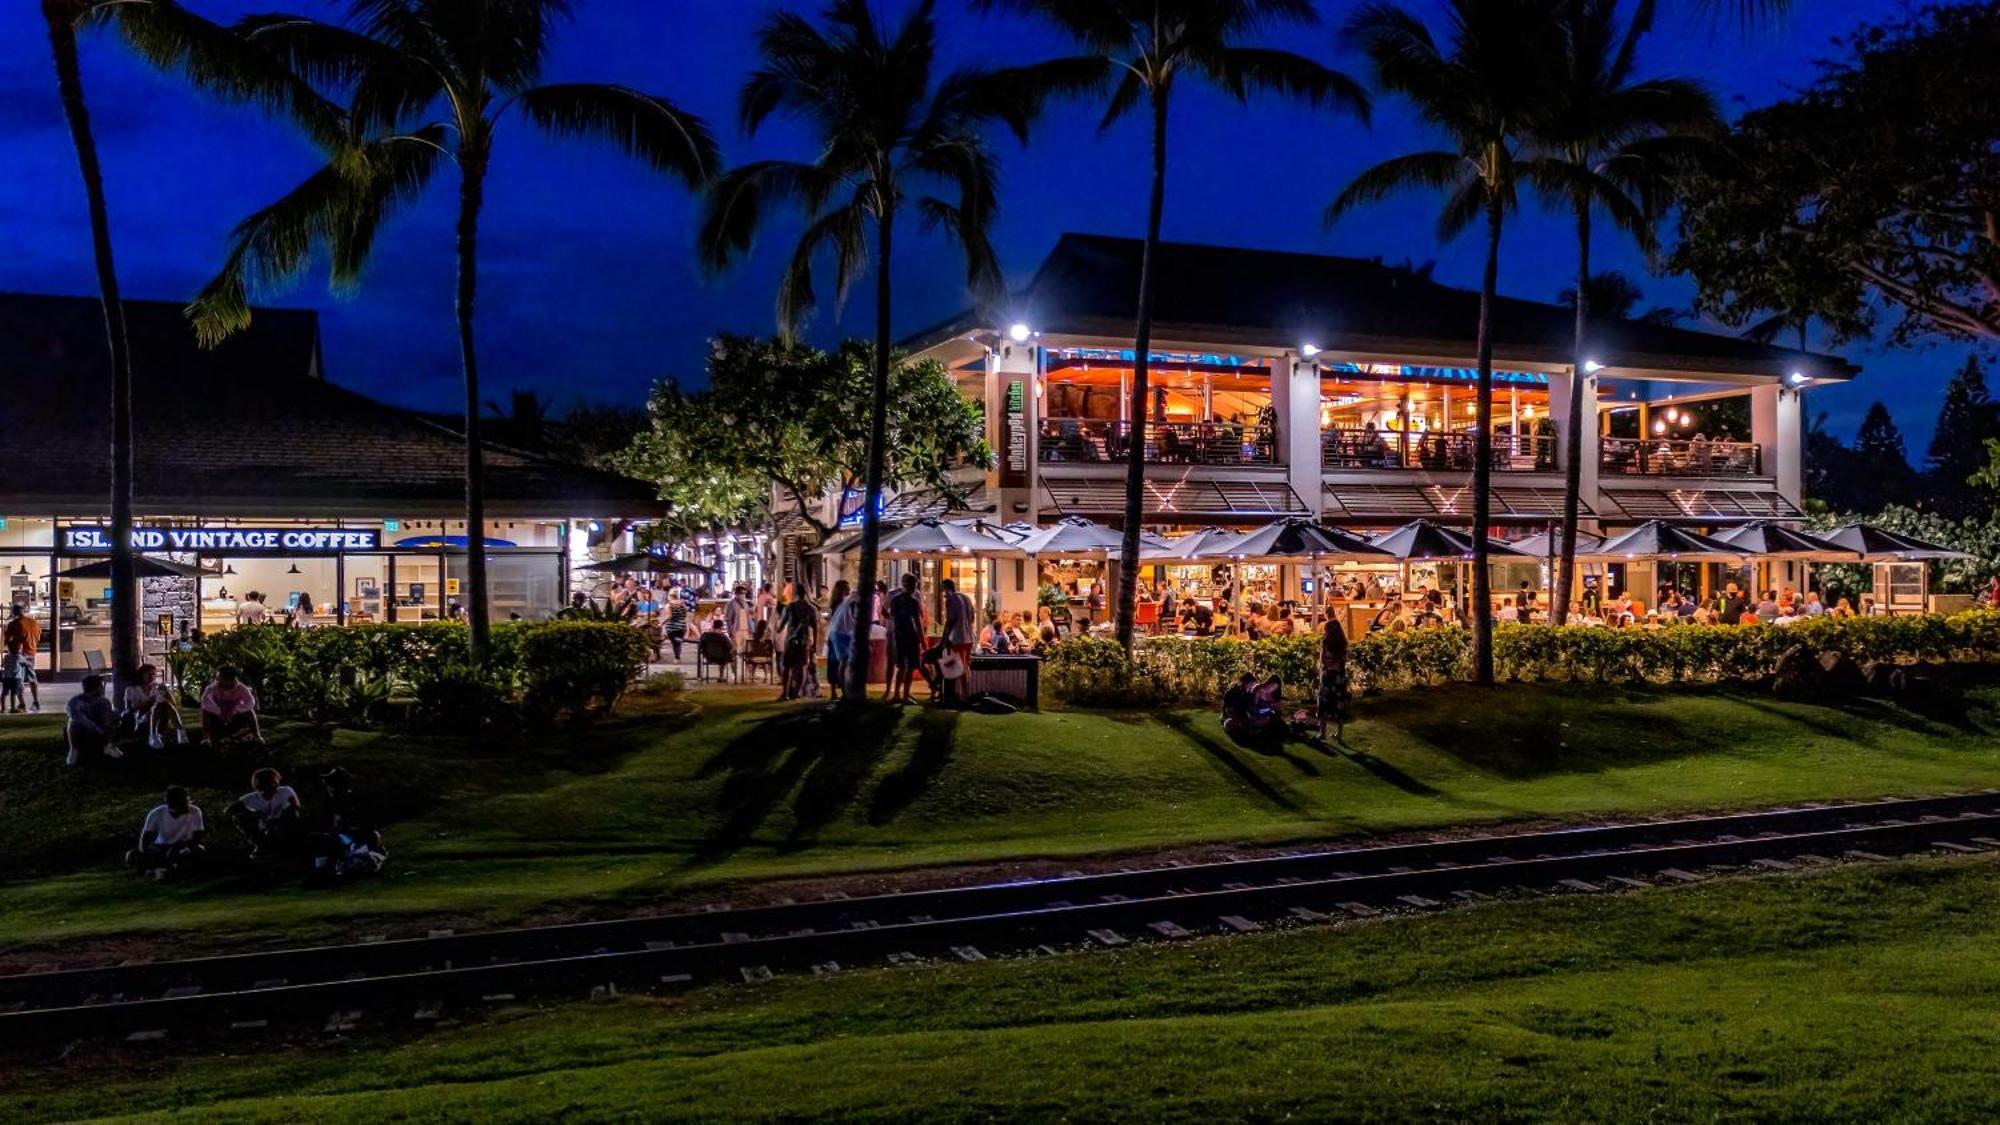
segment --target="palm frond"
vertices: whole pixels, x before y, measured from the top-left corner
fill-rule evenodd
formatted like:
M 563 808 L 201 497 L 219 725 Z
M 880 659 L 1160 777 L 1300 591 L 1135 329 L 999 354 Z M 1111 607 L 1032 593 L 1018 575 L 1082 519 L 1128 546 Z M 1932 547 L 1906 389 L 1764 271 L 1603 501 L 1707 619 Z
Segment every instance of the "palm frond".
M 797 200 L 810 217 L 823 208 L 839 181 L 815 165 L 780 161 L 763 161 L 732 169 L 716 179 L 707 191 L 697 245 L 701 263 L 712 272 L 719 272 L 750 247 L 771 203 Z
M 1323 216 L 1323 224 L 1330 227 L 1349 211 L 1363 205 L 1380 201 L 1397 192 L 1411 188 L 1444 191 L 1459 189 L 1469 179 L 1474 178 L 1472 166 L 1460 154 L 1443 151 L 1428 151 L 1402 155 L 1379 163 L 1358 174 L 1327 207 Z
M 1225 46 L 1200 52 L 1193 61 L 1216 83 L 1239 100 L 1247 101 L 1252 92 L 1270 92 L 1300 100 L 1315 107 L 1329 105 L 1354 114 L 1365 123 L 1370 117 L 1370 98 L 1365 88 L 1348 76 L 1290 51 L 1256 47 Z
M 1490 204 L 1490 189 L 1484 178 L 1472 177 L 1458 185 L 1450 194 L 1440 212 L 1436 227 L 1436 237 L 1441 242 L 1449 242 L 1454 240 L 1483 216 Z
M 662 97 L 615 85 L 597 84 L 558 84 L 530 88 L 519 95 L 520 108 L 543 129 L 555 135 L 604 139 L 656 170 L 677 177 L 693 187 L 703 187 L 713 180 L 720 167 L 719 149 L 705 122 Z
M 1114 88 L 1099 123 L 1099 132 L 1106 131 L 1126 114 L 1136 107 L 1146 92 L 1146 87 L 1138 73 L 1128 70 L 1122 76 Z
M 813 268 L 815 257 L 826 249 L 835 254 L 836 306 L 843 306 L 854 281 L 865 273 L 868 257 L 866 238 L 866 208 L 859 199 L 823 215 L 810 224 L 798 243 L 779 283 L 775 315 L 781 336 L 788 342 L 794 340 L 816 302 Z
M 1063 32 L 1086 49 L 1102 54 L 1108 54 L 1130 45 L 1134 23 L 1120 5 L 1099 0 L 974 0 L 974 7 L 981 11 L 1002 10 L 1040 18 Z
M 149 2 L 100 6 L 97 10 L 108 13 L 126 44 L 147 61 L 160 69 L 179 72 L 194 88 L 226 100 L 255 104 L 288 116 L 325 149 L 339 145 L 347 132 L 345 113 L 335 103 L 321 96 L 301 73 L 287 62 L 227 29 L 194 14 L 174 0 L 153 0 Z

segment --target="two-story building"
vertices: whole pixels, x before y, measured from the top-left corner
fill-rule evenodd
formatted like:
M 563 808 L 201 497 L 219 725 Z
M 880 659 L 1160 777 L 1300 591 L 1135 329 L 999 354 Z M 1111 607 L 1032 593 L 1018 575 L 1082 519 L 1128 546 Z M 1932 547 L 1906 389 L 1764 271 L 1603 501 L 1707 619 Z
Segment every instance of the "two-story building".
M 1159 252 L 1148 402 L 1146 524 L 1167 533 L 1207 525 L 1253 525 L 1294 514 L 1372 532 L 1419 518 L 1464 524 L 1472 512 L 1478 295 L 1380 262 L 1309 254 L 1168 243 Z M 1502 536 L 1544 531 L 1561 518 L 1567 411 L 1574 396 L 1582 397 L 1582 525 L 1609 533 L 1655 517 L 1710 530 L 1753 519 L 1800 518 L 1804 393 L 1858 374 L 1847 361 L 1649 321 L 1593 318 L 1584 373 L 1575 372 L 1572 309 L 1504 296 L 1495 305 L 1492 518 Z M 905 342 L 914 355 L 939 359 L 983 402 L 998 463 L 982 483 L 980 507 L 1000 522 L 1041 522 L 1071 514 L 1111 523 L 1121 520 L 1132 403 L 1132 337 L 1142 243 L 1132 239 L 1066 233 L 1009 308 L 964 314 Z

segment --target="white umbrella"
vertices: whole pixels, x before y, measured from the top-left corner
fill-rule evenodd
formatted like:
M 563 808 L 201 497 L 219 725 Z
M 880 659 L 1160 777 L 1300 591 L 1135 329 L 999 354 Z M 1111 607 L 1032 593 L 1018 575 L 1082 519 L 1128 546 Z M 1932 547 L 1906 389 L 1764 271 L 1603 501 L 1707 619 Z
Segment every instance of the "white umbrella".
M 1180 562 L 1221 561 L 1229 559 L 1228 544 L 1242 537 L 1242 533 L 1217 527 L 1206 527 L 1176 539 L 1163 539 L 1158 541 L 1158 546 L 1142 550 L 1142 556 L 1149 561 L 1173 563 Z

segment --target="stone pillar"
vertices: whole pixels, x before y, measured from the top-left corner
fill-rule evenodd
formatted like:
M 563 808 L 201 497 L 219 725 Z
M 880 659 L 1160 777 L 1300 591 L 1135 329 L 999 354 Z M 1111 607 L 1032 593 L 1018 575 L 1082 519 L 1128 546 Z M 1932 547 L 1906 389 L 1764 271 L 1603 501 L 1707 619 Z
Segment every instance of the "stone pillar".
M 1605 507 L 1599 492 L 1599 440 L 1601 427 L 1598 415 L 1596 378 L 1588 375 L 1579 380 L 1570 373 L 1558 373 L 1549 375 L 1550 407 L 1557 437 L 1557 465 L 1567 472 L 1569 400 L 1573 392 L 1582 396 L 1580 500 L 1585 508 L 1602 514 Z
M 1751 391 L 1751 438 L 1760 446 L 1761 468 L 1763 475 L 1773 478 L 1779 494 L 1794 505 L 1802 507 L 1802 481 L 1803 405 L 1800 391 L 1774 383 L 1755 387 Z
M 1320 388 L 1318 366 L 1311 361 L 1297 359 L 1275 363 L 1273 394 L 1275 413 L 1279 423 L 1279 455 L 1286 468 L 1286 480 L 1305 504 L 1310 517 L 1317 518 L 1323 509 L 1320 419 Z

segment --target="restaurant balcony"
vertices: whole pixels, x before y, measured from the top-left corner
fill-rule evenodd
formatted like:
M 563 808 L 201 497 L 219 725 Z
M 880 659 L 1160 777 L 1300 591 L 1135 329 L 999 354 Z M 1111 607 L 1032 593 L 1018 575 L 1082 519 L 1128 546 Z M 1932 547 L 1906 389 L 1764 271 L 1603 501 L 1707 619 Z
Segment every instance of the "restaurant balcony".
M 1321 430 L 1322 467 L 1329 470 L 1379 469 L 1388 470 L 1471 471 L 1476 462 L 1476 435 L 1468 431 L 1418 433 L 1362 428 L 1331 427 Z M 1555 438 L 1551 435 L 1519 435 L 1500 433 L 1493 436 L 1492 469 L 1505 472 L 1553 472 L 1557 467 Z
M 1762 450 L 1758 443 L 1688 439 L 1644 439 L 1603 437 L 1599 439 L 1600 473 L 1604 475 L 1721 477 L 1763 477 Z
M 1228 466 L 1270 466 L 1278 463 L 1272 435 L 1267 429 L 1226 422 L 1155 422 L 1147 424 L 1146 462 L 1153 464 Z M 1044 419 L 1040 427 L 1039 460 L 1043 463 L 1122 463 L 1129 456 L 1131 424 L 1124 420 Z

